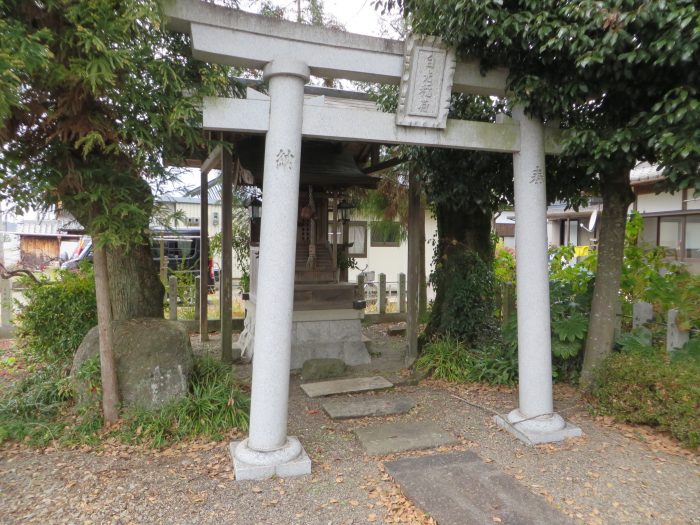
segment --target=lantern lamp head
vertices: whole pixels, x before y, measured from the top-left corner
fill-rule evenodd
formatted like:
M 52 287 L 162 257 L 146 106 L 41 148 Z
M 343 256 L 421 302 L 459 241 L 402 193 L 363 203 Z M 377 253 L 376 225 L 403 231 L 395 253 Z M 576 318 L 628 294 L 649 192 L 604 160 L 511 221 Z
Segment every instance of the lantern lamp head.
M 350 210 L 356 207 L 350 203 L 348 203 L 346 199 L 342 199 L 340 203 L 338 203 L 337 207 L 340 217 L 340 218 L 343 223 L 347 223 L 350 219 Z
M 259 220 L 261 217 L 262 204 L 261 200 L 256 197 L 250 200 L 248 204 L 250 210 L 251 220 Z

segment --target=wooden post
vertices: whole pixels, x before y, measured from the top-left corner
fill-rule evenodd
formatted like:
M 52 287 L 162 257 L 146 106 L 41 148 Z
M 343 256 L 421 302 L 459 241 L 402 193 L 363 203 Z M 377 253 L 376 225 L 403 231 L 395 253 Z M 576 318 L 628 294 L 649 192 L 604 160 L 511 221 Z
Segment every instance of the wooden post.
M 406 274 L 400 273 L 398 277 L 398 310 L 401 314 L 406 312 Z
M 386 283 L 386 275 L 383 273 L 379 273 L 379 287 L 378 296 L 379 314 L 386 314 L 386 290 L 387 292 Z
M 93 258 L 95 277 L 100 356 L 102 391 L 102 404 L 105 423 L 109 424 L 115 422 L 119 415 L 119 395 L 117 377 L 113 349 L 112 319 L 106 256 L 104 248 L 95 246 L 93 250 Z
M 195 303 L 196 319 L 199 319 L 199 327 L 200 341 L 205 342 L 209 340 L 208 331 L 208 311 L 207 306 L 209 271 L 209 250 L 208 227 L 208 170 L 202 169 L 200 176 L 200 263 L 200 275 L 196 293 L 200 301 Z
M 421 217 L 421 193 L 420 182 L 414 167 L 409 168 L 408 213 L 408 254 L 407 269 L 408 273 L 407 284 L 407 344 L 406 363 L 409 367 L 418 356 L 418 328 L 420 284 L 421 278 L 421 247 L 423 235 L 421 235 L 422 224 Z
M 233 163 L 232 155 L 224 149 L 222 163 L 222 259 L 220 283 L 220 290 L 221 356 L 222 362 L 229 363 L 233 362 L 232 347 L 232 213 Z
M 12 280 L 0 278 L 0 326 L 5 327 L 11 326 L 12 314 Z
M 335 197 L 333 207 L 333 244 L 332 249 L 333 267 L 336 272 L 336 282 L 340 281 L 339 280 L 338 263 L 338 237 L 337 233 L 338 219 L 338 199 Z
M 169 283 L 168 291 L 169 309 L 169 320 L 177 320 L 177 306 L 178 302 L 177 293 L 177 277 L 173 275 L 169 277 L 168 283 Z
M 195 321 L 199 321 L 201 316 L 200 309 L 201 301 L 200 297 L 201 291 L 201 276 L 195 276 L 194 293 L 194 315 Z M 200 327 L 201 330 L 201 324 Z
M 165 286 L 167 282 L 167 275 L 168 263 L 167 259 L 165 255 L 165 241 L 161 238 L 159 242 L 159 269 L 161 282 Z

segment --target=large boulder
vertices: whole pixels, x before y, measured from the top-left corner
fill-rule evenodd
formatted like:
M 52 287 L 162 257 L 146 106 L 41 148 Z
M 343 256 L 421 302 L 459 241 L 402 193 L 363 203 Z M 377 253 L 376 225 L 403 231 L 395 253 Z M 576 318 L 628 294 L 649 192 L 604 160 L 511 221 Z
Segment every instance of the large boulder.
M 186 330 L 179 322 L 153 318 L 144 318 L 118 321 L 112 322 L 114 352 L 121 403 L 126 406 L 137 406 L 148 410 L 157 409 L 171 401 L 187 395 L 188 391 L 188 378 L 193 368 L 193 357 L 191 344 Z M 93 327 L 85 337 L 76 352 L 71 370 L 71 376 L 77 381 L 77 372 L 85 361 L 94 356 L 99 355 L 99 338 L 98 327 Z M 75 384 L 78 392 L 84 391 L 85 385 Z

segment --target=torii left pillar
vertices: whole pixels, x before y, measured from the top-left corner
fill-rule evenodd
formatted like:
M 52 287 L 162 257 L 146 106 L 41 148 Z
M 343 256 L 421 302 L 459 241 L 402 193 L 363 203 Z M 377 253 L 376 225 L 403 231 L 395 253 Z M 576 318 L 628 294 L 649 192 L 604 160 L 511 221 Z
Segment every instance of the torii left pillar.
M 252 381 L 250 425 L 249 438 L 230 444 L 236 480 L 305 475 L 311 473 L 311 461 L 297 438 L 287 435 L 287 421 L 294 285 L 296 239 L 300 167 L 304 86 L 309 78 L 309 67 L 293 58 L 275 60 L 265 65 L 264 76 L 269 82 L 270 109 L 269 130 L 266 136 L 263 182 L 264 186 L 257 288 L 257 304 Z

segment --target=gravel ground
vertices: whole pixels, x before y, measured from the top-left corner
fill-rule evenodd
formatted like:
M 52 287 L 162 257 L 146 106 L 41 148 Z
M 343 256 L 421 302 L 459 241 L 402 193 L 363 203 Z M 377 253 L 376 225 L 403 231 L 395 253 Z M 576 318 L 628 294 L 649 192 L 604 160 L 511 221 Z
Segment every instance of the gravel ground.
M 322 400 L 307 398 L 299 387 L 300 379 L 294 375 L 290 384 L 289 433 L 299 437 L 313 461 L 311 477 L 234 482 L 226 443 L 189 443 L 158 451 L 106 442 L 100 449 L 29 449 L 21 445 L 0 446 L 0 523 L 160 523 L 295 524 L 433 523 L 404 498 L 382 467 L 382 461 L 399 456 L 367 457 L 352 433 L 353 429 L 376 422 L 377 418 L 337 422 L 329 419 L 320 408 Z M 700 523 L 700 463 L 697 455 L 682 450 L 671 440 L 648 429 L 618 425 L 605 419 L 589 417 L 584 403 L 572 387 L 555 388 L 556 409 L 583 429 L 586 436 L 555 445 L 525 446 L 493 424 L 488 410 L 507 411 L 517 405 L 517 392 L 513 389 L 466 385 L 457 386 L 425 380 L 416 386 L 401 386 L 388 393 L 367 395 L 411 395 L 418 403 L 410 414 L 385 420 L 435 421 L 461 440 L 459 445 L 437 451 L 469 449 L 515 478 L 578 523 L 650 523 Z M 400 338 L 382 339 L 382 327 L 369 329 L 378 356 L 366 372 L 382 371 L 396 381 L 406 374 L 391 369 L 403 344 Z M 238 373 L 245 378 L 249 367 L 241 366 Z M 403 456 L 437 452 L 433 450 L 401 454 Z

